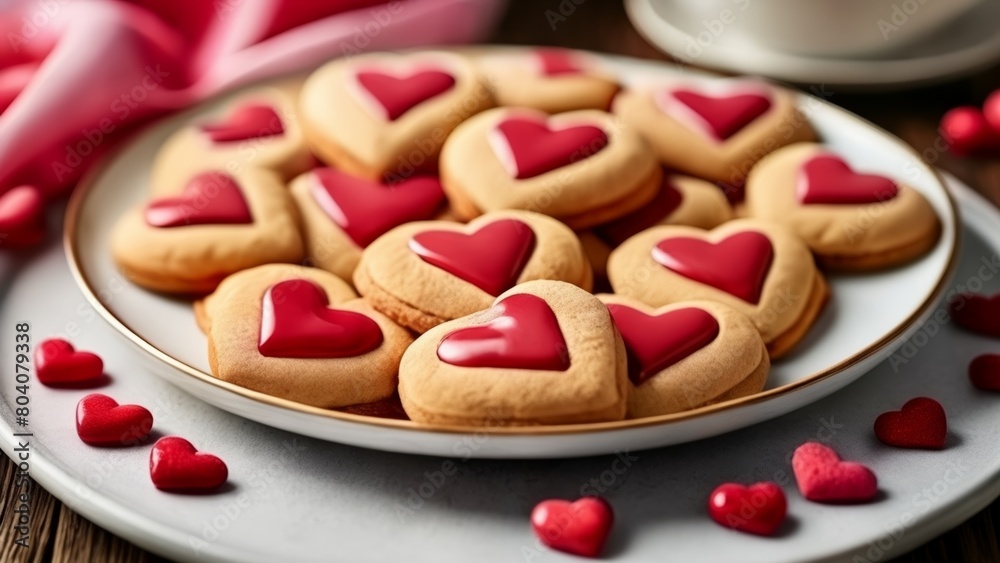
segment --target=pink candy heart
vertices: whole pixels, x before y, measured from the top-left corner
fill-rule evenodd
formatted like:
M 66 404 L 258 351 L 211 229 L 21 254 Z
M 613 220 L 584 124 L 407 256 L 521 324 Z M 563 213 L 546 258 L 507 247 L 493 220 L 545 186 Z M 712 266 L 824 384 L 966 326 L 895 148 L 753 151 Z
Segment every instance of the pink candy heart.
M 859 463 L 842 461 L 836 451 L 822 444 L 815 442 L 807 442 L 797 448 L 792 459 L 793 470 L 800 491 L 805 498 L 816 502 L 835 503 L 852 503 L 868 501 L 874 498 L 877 492 L 877 478 L 870 469 Z

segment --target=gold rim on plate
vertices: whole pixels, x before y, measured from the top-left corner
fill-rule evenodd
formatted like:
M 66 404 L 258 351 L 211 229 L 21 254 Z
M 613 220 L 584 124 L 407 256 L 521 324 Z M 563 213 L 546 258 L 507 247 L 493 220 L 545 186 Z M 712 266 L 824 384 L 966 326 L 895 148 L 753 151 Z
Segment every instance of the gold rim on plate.
M 623 430 L 680 422 L 771 400 L 819 383 L 837 375 L 877 353 L 899 337 L 921 316 L 936 304 L 957 266 L 961 229 L 956 202 L 939 173 L 922 159 L 917 151 L 888 132 L 865 119 L 816 97 L 797 91 L 798 97 L 829 106 L 895 144 L 904 148 L 935 181 L 946 196 L 955 233 L 945 270 L 933 288 L 909 316 L 880 339 L 834 365 L 790 383 L 749 396 L 673 414 L 609 422 L 522 427 L 472 427 L 424 424 L 415 422 L 353 414 L 311 406 L 272 396 L 220 380 L 163 352 L 114 315 L 99 299 L 80 263 L 77 232 L 80 214 L 87 195 L 108 166 L 132 141 L 161 125 L 157 122 L 132 134 L 103 156 L 100 162 L 85 174 L 72 193 L 65 215 L 63 242 L 70 270 L 85 297 L 103 319 L 141 350 L 153 358 L 193 378 L 262 404 L 350 423 L 417 432 L 467 434 L 485 432 L 509 436 L 524 436 L 574 434 Z

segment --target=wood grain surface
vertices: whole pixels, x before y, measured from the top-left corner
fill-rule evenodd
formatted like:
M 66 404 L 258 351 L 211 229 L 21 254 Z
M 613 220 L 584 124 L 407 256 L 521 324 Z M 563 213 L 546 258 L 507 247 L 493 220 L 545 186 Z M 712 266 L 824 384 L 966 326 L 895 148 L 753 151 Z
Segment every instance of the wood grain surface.
M 996 204 L 1000 204 L 1000 158 L 992 160 L 959 159 L 941 150 L 941 137 L 937 130 L 940 117 L 948 108 L 964 104 L 980 104 L 991 91 L 1000 87 L 1000 66 L 981 71 L 972 77 L 944 85 L 886 94 L 852 94 L 822 85 L 812 85 L 826 93 L 827 100 L 851 110 L 897 135 L 924 154 L 927 161 L 952 173 Z M 32 484 L 30 548 L 24 549 L 14 544 L 15 503 L 12 494 L 16 466 L 4 456 L 0 456 L 0 500 L 0 562 L 59 562 L 98 561 L 111 563 L 164 561 L 159 557 L 144 551 L 96 526 L 78 515 L 36 485 Z M 618 0 L 512 0 L 510 8 L 493 36 L 494 43 L 562 46 L 660 60 L 669 59 L 647 42 L 632 28 Z M 997 523 L 1000 519 L 1000 501 L 995 503 L 956 528 L 898 559 L 906 563 L 928 562 L 983 563 L 1000 561 L 1000 549 L 997 538 Z M 546 13 L 549 9 L 559 14 L 561 5 L 574 5 L 574 11 L 553 25 Z

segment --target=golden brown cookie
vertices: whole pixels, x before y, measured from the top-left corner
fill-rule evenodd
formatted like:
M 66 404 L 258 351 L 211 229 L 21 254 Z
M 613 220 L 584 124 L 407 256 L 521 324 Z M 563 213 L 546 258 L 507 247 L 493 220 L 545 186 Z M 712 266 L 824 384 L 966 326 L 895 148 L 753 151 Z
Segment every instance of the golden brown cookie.
M 267 265 L 233 274 L 220 285 L 220 292 L 209 297 L 210 322 L 208 333 L 209 360 L 213 374 L 219 379 L 276 397 L 322 408 L 334 408 L 390 400 L 396 389 L 399 360 L 412 339 L 409 333 L 356 297 L 344 281 L 324 270 L 284 265 Z
M 207 172 L 194 176 L 179 196 L 155 199 L 128 211 L 118 222 L 112 236 L 112 251 L 117 264 L 131 281 L 150 289 L 173 293 L 200 294 L 212 291 L 223 278 L 237 271 L 272 262 L 298 262 L 304 257 L 297 213 L 280 177 L 273 171 L 251 168 L 234 175 L 221 172 Z
M 477 61 L 493 91 L 498 105 L 536 109 L 551 114 L 586 109 L 608 110 L 615 95 L 620 89 L 617 78 L 593 56 L 584 52 L 555 48 L 537 48 L 530 50 L 521 50 L 484 56 Z
M 764 388 L 770 368 L 770 359 L 765 345 L 756 327 L 746 316 L 723 304 L 709 301 L 680 302 L 654 309 L 637 300 L 617 295 L 597 295 L 607 306 L 614 322 L 624 341 L 628 357 L 630 385 L 628 415 L 632 418 L 670 414 L 759 392 Z
M 313 167 L 316 161 L 306 145 L 296 110 L 300 81 L 287 81 L 274 86 L 257 88 L 247 91 L 206 117 L 199 118 L 181 128 L 169 137 L 157 153 L 151 174 L 151 192 L 155 198 L 180 194 L 190 178 L 202 172 L 215 170 L 236 174 L 249 168 L 265 168 L 275 171 L 285 181 Z
M 441 145 L 457 125 L 474 114 L 494 106 L 492 93 L 480 79 L 473 65 L 462 56 L 444 52 L 425 51 L 399 55 L 380 53 L 338 59 L 322 67 L 309 76 L 301 92 L 300 105 L 303 126 L 309 146 L 324 162 L 353 175 L 375 180 L 396 180 L 418 173 L 435 171 Z
M 628 381 L 624 345 L 605 306 L 591 294 L 569 284 L 556 281 L 530 281 L 501 294 L 490 308 L 437 326 L 418 338 L 405 353 L 400 368 L 399 394 L 407 414 L 412 420 L 424 423 L 487 427 L 582 423 L 620 420 L 625 416 Z
M 761 82 L 747 79 L 694 79 L 625 90 L 616 97 L 612 110 L 648 140 L 665 166 L 675 170 L 717 182 L 740 185 L 752 166 L 764 156 L 780 147 L 797 142 L 814 140 L 815 134 L 806 117 L 797 109 L 796 96 L 793 92 Z
M 577 237 L 564 225 L 546 216 L 526 211 L 498 211 L 483 216 L 466 225 L 440 221 L 408 223 L 389 231 L 366 248 L 354 275 L 355 287 L 373 306 L 397 322 L 418 332 L 423 332 L 443 322 L 486 309 L 497 296 L 517 284 L 536 279 L 562 280 L 589 290 L 592 283 L 592 273 Z
M 384 233 L 397 226 L 409 222 L 442 218 L 446 210 L 446 203 L 440 182 L 435 176 L 416 175 L 393 184 L 359 178 L 331 168 L 318 168 L 304 174 L 294 180 L 289 187 L 302 219 L 307 261 L 331 272 L 346 280 L 350 280 L 364 248 Z
M 651 228 L 632 237 L 612 253 L 608 263 L 608 274 L 615 293 L 634 298 L 655 307 L 690 300 L 710 300 L 725 304 L 750 318 L 759 330 L 773 359 L 785 354 L 802 338 L 818 316 L 828 297 L 827 285 L 816 267 L 808 247 L 792 232 L 783 226 L 758 220 L 742 219 L 726 223 L 711 231 L 679 226 L 663 226 Z
M 551 215 L 578 230 L 607 222 L 637 209 L 652 199 L 658 190 L 662 173 L 651 150 L 635 132 L 611 115 L 597 110 L 576 111 L 549 116 L 539 111 L 517 108 L 496 108 L 473 117 L 458 127 L 446 143 L 441 155 L 441 179 L 455 213 L 466 220 L 497 209 L 522 209 Z
M 854 170 L 844 159 L 819 144 L 801 143 L 778 150 L 761 161 L 752 171 L 747 182 L 746 212 L 750 216 L 783 224 L 797 233 L 811 248 L 822 267 L 843 270 L 872 270 L 901 264 L 921 256 L 933 247 L 940 235 L 940 222 L 929 202 L 914 188 L 887 177 Z

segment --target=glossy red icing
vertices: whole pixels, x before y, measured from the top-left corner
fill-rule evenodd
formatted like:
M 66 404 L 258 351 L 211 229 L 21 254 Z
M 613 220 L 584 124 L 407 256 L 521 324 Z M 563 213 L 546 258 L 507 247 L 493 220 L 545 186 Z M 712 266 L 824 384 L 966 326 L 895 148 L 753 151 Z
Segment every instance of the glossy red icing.
M 516 294 L 506 298 L 493 306 L 500 315 L 483 325 L 461 328 L 450 333 L 441 340 L 437 350 L 438 359 L 448 364 L 465 367 L 480 367 L 564 371 L 571 365 L 567 346 L 555 315 L 547 303 L 539 297 L 528 294 Z
M 289 358 L 339 358 L 359 356 L 378 348 L 383 341 L 382 331 L 375 321 L 361 313 L 328 308 L 329 303 L 325 290 L 310 280 L 294 279 L 280 282 L 269 288 L 263 296 L 261 326 L 258 350 L 263 356 Z
M 632 213 L 598 227 L 595 231 L 598 236 L 613 246 L 617 246 L 635 234 L 658 224 L 672 214 L 681 204 L 683 200 L 683 195 L 671 182 L 669 176 L 665 174 L 660 190 L 652 201 Z
M 331 168 L 321 168 L 312 171 L 316 181 L 309 186 L 313 198 L 332 220 L 360 247 L 365 248 L 378 237 L 394 227 L 407 222 L 430 219 L 444 200 L 444 195 L 439 179 L 431 176 L 414 176 L 395 184 L 389 185 L 352 176 Z
M 718 336 L 719 328 L 717 320 L 705 310 L 692 307 L 679 309 L 652 316 L 622 304 L 608 304 L 607 307 L 625 343 L 628 355 L 629 377 L 634 385 L 638 385 L 708 345 Z
M 174 436 L 160 438 L 153 446 L 150 456 L 150 475 L 154 485 L 159 489 L 169 491 L 203 492 L 218 488 L 226 482 L 228 477 L 228 468 L 220 458 L 214 455 L 198 452 L 190 442 L 185 439 Z
M 253 103 L 239 106 L 220 122 L 208 123 L 201 126 L 201 130 L 215 143 L 223 143 L 282 135 L 284 131 L 282 120 L 271 106 L 264 104 Z
M 771 100 L 765 95 L 748 93 L 726 96 L 714 96 L 690 90 L 681 89 L 670 92 L 672 97 L 686 106 L 699 116 L 706 126 L 706 131 L 714 138 L 718 140 L 724 140 L 728 139 L 769 110 L 771 106 Z
M 898 193 L 898 187 L 891 179 L 877 175 L 856 173 L 839 157 L 828 154 L 820 154 L 809 159 L 801 165 L 795 193 L 801 204 L 868 204 L 893 199 Z
M 384 111 L 384 117 L 390 121 L 394 121 L 418 104 L 452 89 L 456 83 L 454 76 L 441 70 L 426 70 L 415 72 L 404 77 L 380 71 L 368 70 L 358 72 L 356 76 L 359 83 L 374 99 Z
M 409 248 L 426 262 L 472 284 L 493 296 L 497 296 L 515 285 L 535 246 L 535 233 L 526 223 L 513 219 L 502 219 L 488 224 L 469 234 L 453 231 L 426 231 L 415 234 L 409 241 Z
M 145 220 L 150 226 L 164 228 L 212 224 L 248 224 L 253 222 L 249 208 L 239 187 L 234 178 L 223 172 L 208 172 L 197 175 L 191 179 L 180 197 L 159 199 L 149 204 L 145 212 Z
M 761 233 L 753 231 L 745 231 L 731 235 L 717 244 L 699 238 L 677 237 L 661 240 L 652 250 L 653 259 L 658 263 L 679 274 L 693 280 L 719 289 L 753 304 L 758 303 L 773 259 L 773 247 L 769 239 Z
M 525 179 L 534 177 L 592 156 L 608 145 L 608 135 L 599 127 L 592 125 L 579 125 L 552 129 L 544 120 L 521 117 L 511 117 L 499 122 L 490 137 L 495 152 L 511 176 L 517 179 Z
M 570 74 L 580 74 L 583 70 L 577 61 L 578 55 L 571 50 L 559 49 L 537 49 L 534 54 L 541 66 L 542 73 L 547 76 L 554 76 Z
M 87 444 L 101 446 L 123 446 L 134 445 L 148 436 L 153 426 L 153 415 L 145 408 L 138 405 L 120 405 L 111 397 L 97 393 L 84 396 L 78 403 L 76 413 L 76 424 L 78 436 Z

